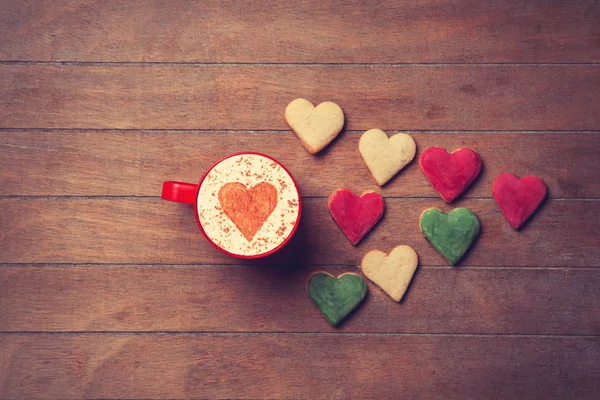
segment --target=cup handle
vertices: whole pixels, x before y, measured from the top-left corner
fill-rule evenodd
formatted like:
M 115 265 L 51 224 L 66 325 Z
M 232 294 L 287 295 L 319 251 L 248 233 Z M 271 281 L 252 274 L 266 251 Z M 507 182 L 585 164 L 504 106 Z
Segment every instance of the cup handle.
M 187 204 L 194 205 L 196 202 L 196 198 L 197 194 L 198 184 L 188 183 L 184 182 L 170 181 L 165 181 L 162 186 L 161 199 Z

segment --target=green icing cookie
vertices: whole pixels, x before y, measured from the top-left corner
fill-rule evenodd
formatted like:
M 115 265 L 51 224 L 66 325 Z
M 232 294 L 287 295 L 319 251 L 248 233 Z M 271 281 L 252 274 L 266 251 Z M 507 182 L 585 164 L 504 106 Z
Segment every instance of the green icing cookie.
M 470 210 L 466 208 L 456 208 L 447 214 L 436 208 L 431 208 L 426 210 L 421 214 L 420 221 L 420 228 L 424 235 L 439 252 L 453 265 L 457 263 L 465 253 L 479 233 L 480 229 L 480 224 L 476 215 Z
M 308 279 L 308 294 L 331 325 L 335 326 L 341 322 L 350 312 L 356 308 L 365 297 L 367 293 L 367 287 L 363 278 L 356 274 L 352 273 L 346 273 L 339 276 L 337 278 L 325 272 L 316 272 Z

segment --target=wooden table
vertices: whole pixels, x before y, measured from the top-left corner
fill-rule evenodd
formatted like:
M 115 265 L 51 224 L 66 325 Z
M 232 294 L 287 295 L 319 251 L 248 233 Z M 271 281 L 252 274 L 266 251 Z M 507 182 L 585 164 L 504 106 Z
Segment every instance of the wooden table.
M 0 398 L 241 398 L 600 399 L 600 66 L 600 3 L 592 0 L 553 1 L 457 0 L 186 1 L 0 0 L 0 360 Z M 301 228 L 285 250 L 270 259 L 244 263 L 219 253 L 202 239 L 190 207 L 160 200 L 162 180 L 195 181 L 216 159 L 237 151 L 260 151 L 281 160 L 297 178 L 305 201 Z M 431 146 L 475 149 L 483 159 L 485 171 L 463 198 L 450 206 L 442 202 L 414 162 L 382 190 L 374 186 L 356 148 L 361 133 L 369 128 L 409 132 L 416 140 L 419 153 Z M 415 247 L 421 262 L 405 301 L 397 305 L 370 282 L 367 302 L 338 329 L 331 328 L 305 294 L 306 277 L 313 271 L 355 272 L 361 256 L 369 249 L 389 250 L 399 243 Z M 471 251 L 458 267 L 450 267 L 418 231 L 418 215 L 428 206 L 448 210 L 456 206 L 470 207 L 480 218 L 483 232 Z M 346 111 L 346 130 L 321 156 L 308 155 L 282 119 L 285 106 L 296 97 L 336 102 Z M 350 245 L 327 213 L 326 198 L 338 186 L 358 191 L 376 189 L 386 198 L 387 212 L 379 226 L 356 248 Z M 520 233 L 509 227 L 491 196 L 492 179 L 503 171 L 541 176 L 548 185 L 549 199 Z

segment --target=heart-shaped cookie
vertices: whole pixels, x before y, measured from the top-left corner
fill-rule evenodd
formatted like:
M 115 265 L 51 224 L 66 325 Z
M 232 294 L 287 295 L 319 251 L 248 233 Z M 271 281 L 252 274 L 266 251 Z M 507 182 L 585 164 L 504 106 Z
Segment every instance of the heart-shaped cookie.
M 344 125 L 344 114 L 341 108 L 336 104 L 332 102 L 324 102 L 315 107 L 311 102 L 305 99 L 300 98 L 294 100 L 286 106 L 285 115 L 286 121 L 290 127 L 297 135 L 306 149 L 312 154 L 316 154 L 328 145 L 341 131 Z
M 456 208 L 447 214 L 436 208 L 431 208 L 426 210 L 421 214 L 420 221 L 420 229 L 432 245 L 453 265 L 457 263 L 465 253 L 479 233 L 480 229 L 480 224 L 476 215 L 470 210 L 466 208 Z
M 378 186 L 382 186 L 404 167 L 411 162 L 415 155 L 416 151 L 416 145 L 414 140 L 410 135 L 403 133 L 398 133 L 388 138 L 387 134 L 383 131 L 379 129 L 371 129 L 363 133 L 359 141 L 359 150 L 365 163 L 369 169 Z
M 338 189 L 329 196 L 328 203 L 329 210 L 333 218 L 353 245 L 357 244 L 373 227 L 380 219 L 384 213 L 385 205 L 383 198 L 377 193 L 373 191 L 368 191 L 357 196 L 351 191 L 347 189 Z
M 344 318 L 358 306 L 365 297 L 367 293 L 367 287 L 363 278 L 356 274 L 352 273 L 345 273 L 337 277 L 325 272 L 316 272 L 309 277 L 308 284 L 308 295 L 316 305 L 331 325 L 335 326 L 341 322 Z
M 224 185 L 219 191 L 218 198 L 224 213 L 227 215 L 248 241 L 251 241 L 254 236 L 274 210 L 277 204 L 278 198 L 277 191 L 274 186 L 266 182 L 262 182 L 250 189 L 238 182 L 232 182 Z
M 467 148 L 463 148 L 456 150 L 450 154 L 445 149 L 441 148 L 431 147 L 422 153 L 420 157 L 419 162 L 421 169 L 445 202 L 450 203 L 456 198 L 474 181 L 481 171 L 482 163 L 480 157 L 472 150 Z
M 377 285 L 393 299 L 397 302 L 400 302 L 406 291 L 411 281 L 418 264 L 418 256 L 414 249 L 409 246 L 403 245 L 395 247 L 387 256 L 384 252 L 377 250 L 371 250 L 364 255 L 361 261 L 361 268 L 365 276 Z
M 534 212 L 539 206 L 545 198 L 547 194 L 546 184 L 537 176 L 526 176 L 520 179 L 511 173 L 502 173 L 496 177 L 493 183 L 492 190 L 493 195 L 502 212 L 513 228 L 518 230 L 521 226 Z

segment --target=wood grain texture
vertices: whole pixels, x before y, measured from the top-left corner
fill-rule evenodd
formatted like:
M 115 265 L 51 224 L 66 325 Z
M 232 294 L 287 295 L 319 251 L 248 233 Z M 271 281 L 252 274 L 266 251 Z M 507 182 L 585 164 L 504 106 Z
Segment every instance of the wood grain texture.
M 330 100 L 341 106 L 346 114 L 346 129 L 363 130 L 374 128 L 407 130 L 596 130 L 600 124 L 600 115 L 597 94 L 600 90 L 600 67 L 587 65 L 477 66 L 436 65 L 428 66 L 300 66 L 278 65 L 264 66 L 231 65 L 225 66 L 197 65 L 53 65 L 0 64 L 0 128 L 90 128 L 231 129 L 288 130 L 282 115 L 286 105 L 296 97 L 305 97 L 315 103 Z
M 346 132 L 321 155 L 316 158 L 303 150 L 297 138 L 291 132 L 237 133 L 214 132 L 64 131 L 0 131 L 0 168 L 3 172 L 3 183 L 0 187 L 0 195 L 158 196 L 163 181 L 169 179 L 197 182 L 202 174 L 215 161 L 226 155 L 240 151 L 256 151 L 265 153 L 281 161 L 294 175 L 304 196 L 328 196 L 336 187 L 347 187 L 357 193 L 369 189 L 378 190 L 383 196 L 422 197 L 439 197 L 419 168 L 416 159 L 382 189 L 376 187 L 358 152 L 358 143 L 361 132 Z M 548 188 L 550 198 L 600 198 L 600 178 L 597 166 L 597 156 L 600 152 L 600 135 L 593 133 L 508 133 L 504 132 L 484 133 L 436 132 L 430 133 L 410 132 L 417 143 L 419 154 L 433 145 L 451 150 L 471 146 L 482 158 L 485 165 L 481 175 L 463 197 L 491 197 L 492 180 L 502 172 L 510 171 L 520 176 L 534 174 L 543 178 Z
M 448 62 L 596 62 L 600 59 L 599 28 L 600 9 L 597 2 L 586 0 L 564 2 L 530 1 L 526 3 L 497 0 L 482 2 L 474 0 L 422 0 L 417 2 L 389 0 L 372 3 L 355 0 L 300 1 L 291 3 L 280 0 L 270 0 L 258 2 L 208 1 L 128 1 L 126 7 L 118 0 L 99 1 L 95 0 L 44 0 L 33 3 L 4 0 L 0 2 L 0 59 L 44 61 L 179 62 L 379 63 Z
M 328 398 L 394 398 L 401 394 L 415 394 L 430 399 L 465 398 L 517 398 L 538 399 L 561 398 L 593 399 L 597 397 L 600 374 L 600 340 L 595 337 L 482 337 L 462 336 L 250 335 L 0 335 L 0 387 L 5 397 L 43 397 L 69 399 L 76 398 Z
M 600 335 L 600 311 L 594 301 L 600 294 L 600 276 L 594 269 L 522 269 L 518 268 L 470 269 L 419 267 L 401 305 L 396 303 L 374 284 L 368 281 L 369 293 L 364 303 L 336 329 L 329 326 L 306 294 L 307 276 L 320 269 L 313 267 L 276 267 L 240 266 L 112 267 L 0 266 L 0 330 L 7 332 L 101 332 L 120 331 L 141 332 L 163 331 L 178 332 L 343 332 L 494 334 L 535 334 Z M 346 272 L 361 272 L 353 267 L 335 267 L 323 269 L 336 276 Z
M 221 253 L 208 244 L 199 231 L 191 207 L 157 199 L 24 199 L 0 199 L 0 240 L 5 248 L 0 255 L 1 263 L 153 263 L 232 264 L 240 261 Z M 555 266 L 594 267 L 600 265 L 600 254 L 596 216 L 600 211 L 600 201 L 570 200 L 551 200 L 546 202 L 528 224 L 517 233 L 508 223 L 492 199 L 458 201 L 455 206 L 471 208 L 480 219 L 482 230 L 481 235 L 459 264 L 465 266 Z M 286 247 L 271 257 L 254 262 L 259 265 L 267 264 L 324 265 L 359 265 L 362 255 L 367 251 L 376 248 L 387 252 L 400 243 L 409 245 L 417 251 L 422 265 L 449 265 L 418 230 L 418 219 L 422 210 L 436 206 L 447 212 L 452 208 L 435 199 L 386 199 L 386 212 L 375 230 L 365 237 L 358 247 L 352 246 L 329 215 L 325 198 L 304 200 L 302 221 L 294 237 Z
M 600 5 L 599 1 L 355 0 L 287 1 L 165 0 L 0 0 L 0 398 L 255 398 L 594 399 L 600 398 L 600 250 L 597 217 L 600 211 L 600 102 Z M 298 180 L 305 201 L 303 219 L 295 238 L 281 253 L 263 260 L 241 261 L 221 254 L 203 240 L 190 207 L 158 199 L 163 179 L 196 181 L 216 159 L 243 150 L 264 152 L 283 162 Z M 392 133 L 411 130 L 419 153 L 431 146 L 474 148 L 482 157 L 485 171 L 461 201 L 445 206 L 414 162 L 385 187 L 378 190 L 357 152 L 360 133 L 373 127 Z M 330 327 L 306 295 L 306 279 L 313 271 L 356 272 L 363 253 L 376 248 L 387 252 L 400 243 L 416 249 L 421 263 L 401 304 L 397 304 L 370 282 L 366 302 L 336 330 Z M 482 234 L 457 268 L 450 267 L 417 229 L 421 210 L 438 206 L 445 211 L 462 206 L 471 208 L 481 220 Z M 304 151 L 284 121 L 284 107 L 297 97 L 339 103 L 346 115 L 346 130 L 316 158 Z M 387 214 L 358 247 L 350 245 L 327 211 L 326 197 L 339 186 L 358 192 L 375 188 L 386 198 Z M 550 198 L 519 233 L 512 229 L 491 197 L 491 180 L 507 170 L 521 176 L 535 173 L 547 182 Z

